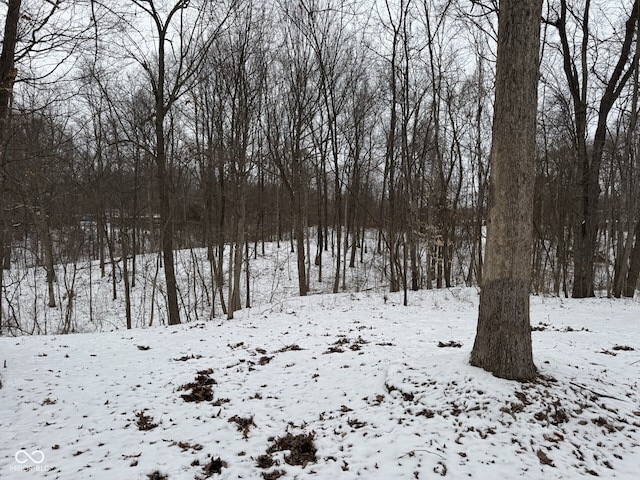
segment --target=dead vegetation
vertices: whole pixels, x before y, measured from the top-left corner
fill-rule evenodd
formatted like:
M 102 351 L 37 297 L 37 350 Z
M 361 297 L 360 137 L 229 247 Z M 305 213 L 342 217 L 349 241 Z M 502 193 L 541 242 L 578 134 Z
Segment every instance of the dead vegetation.
M 141 411 L 134 413 L 137 418 L 136 424 L 138 428 L 138 430 L 143 431 L 148 431 L 155 428 L 159 425 L 153 422 L 153 417 L 146 415 L 144 411 Z
M 170 444 L 170 446 L 178 446 L 183 452 L 189 450 L 193 450 L 194 452 L 203 450 L 203 446 L 200 444 L 191 444 L 188 442 L 181 442 L 183 441 L 175 442 L 175 441 Z
M 632 351 L 636 350 L 634 348 L 627 345 L 616 345 L 612 347 L 612 350 L 617 351 Z
M 301 347 L 296 344 L 292 344 L 275 351 L 274 353 L 282 353 L 290 351 L 299 351 L 303 350 Z
M 186 361 L 194 359 L 198 359 L 202 358 L 202 355 L 196 355 L 193 354 L 189 355 L 185 355 L 181 357 L 175 358 L 174 357 L 173 361 Z
M 286 471 L 278 469 L 271 472 L 262 472 L 262 476 L 264 480 L 277 480 L 277 479 L 286 475 Z
M 200 478 L 207 478 L 212 476 L 221 474 L 223 468 L 227 468 L 227 463 L 219 458 L 221 457 L 212 458 L 212 459 L 202 467 L 202 472 L 205 476 Z
M 258 456 L 258 465 L 266 465 L 259 468 L 268 468 L 275 463 L 271 455 L 277 452 L 282 452 L 286 451 L 290 452 L 284 456 L 284 461 L 290 465 L 298 465 L 303 467 L 310 463 L 315 463 L 317 449 L 314 443 L 315 434 L 313 433 L 294 435 L 288 432 L 285 436 L 269 440 L 273 443 L 268 448 L 265 455 Z
M 555 467 L 554 463 L 553 462 L 542 449 L 538 449 L 536 453 L 538 458 L 539 458 L 541 464 L 546 465 L 553 467 Z
M 342 353 L 345 351 L 345 347 L 353 351 L 357 351 L 361 350 L 362 346 L 369 343 L 368 341 L 359 336 L 355 339 L 350 339 L 345 336 L 340 336 L 334 343 L 330 345 L 328 349 L 323 354 Z
M 477 387 L 473 378 L 443 382 L 433 379 L 427 374 L 416 375 L 409 366 L 407 375 L 385 383 L 386 394 L 384 402 L 368 402 L 373 405 L 382 406 L 391 403 L 404 403 L 405 414 L 414 418 L 423 417 L 425 423 L 436 417 L 436 422 L 449 421 L 456 436 L 454 443 L 465 446 L 470 439 L 488 439 L 518 425 L 541 425 L 544 430 L 527 445 L 514 436 L 511 442 L 518 445 L 517 454 L 533 455 L 544 468 L 560 468 L 558 452 L 575 456 L 575 466 L 590 475 L 603 476 L 603 472 L 614 469 L 616 460 L 622 459 L 621 454 L 604 448 L 608 437 L 629 432 L 626 436 L 634 435 L 640 425 L 631 414 L 640 416 L 640 412 L 633 411 L 625 415 L 619 405 L 608 405 L 606 399 L 624 402 L 626 397 L 607 394 L 569 380 L 563 381 L 548 375 L 541 374 L 536 381 L 514 385 L 512 397 L 500 398 L 501 405 L 495 403 L 498 398 L 489 391 Z M 585 442 L 592 442 L 601 448 L 591 459 L 573 439 L 578 436 Z M 432 398 L 447 398 L 435 408 L 424 408 L 432 405 Z M 619 442 L 615 448 L 627 448 L 626 442 Z M 413 419 L 399 418 L 399 424 Z M 467 458 L 467 452 L 458 452 L 462 458 Z M 491 418 L 494 423 L 488 426 L 486 418 Z
M 272 467 L 273 466 L 275 462 L 271 456 L 267 454 L 259 455 L 256 459 L 256 464 L 259 468 L 263 469 L 267 469 Z
M 179 387 L 179 390 L 191 390 L 191 393 L 183 394 L 181 396 L 185 402 L 194 402 L 198 403 L 204 401 L 213 401 L 213 392 L 212 385 L 216 384 L 216 381 L 209 376 L 214 372 L 211 368 L 206 370 L 198 371 L 194 381 L 183 385 Z
M 548 323 L 540 322 L 537 325 L 531 326 L 531 331 L 534 332 L 548 331 L 559 332 L 566 332 L 564 333 L 573 332 L 588 332 L 590 331 L 587 327 L 582 327 L 579 329 L 574 328 L 570 326 L 562 327 L 557 327 Z
M 169 478 L 168 476 L 156 470 L 150 474 L 146 475 L 149 480 L 168 480 Z
M 235 423 L 237 427 L 237 430 L 242 432 L 244 439 L 247 439 L 251 427 L 256 427 L 253 416 L 244 418 L 234 415 L 233 417 L 229 418 L 228 423 Z
M 259 359 L 258 364 L 261 366 L 263 366 L 267 364 L 271 361 L 273 357 L 263 356 Z

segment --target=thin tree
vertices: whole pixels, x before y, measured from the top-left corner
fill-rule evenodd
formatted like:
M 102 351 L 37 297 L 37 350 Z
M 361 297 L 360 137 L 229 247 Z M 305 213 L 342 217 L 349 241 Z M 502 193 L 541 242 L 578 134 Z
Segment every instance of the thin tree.
M 502 378 L 532 381 L 537 372 L 533 361 L 529 312 L 529 297 L 530 291 L 533 203 L 536 144 L 535 140 L 539 65 L 539 49 L 542 0 L 500 0 L 495 93 L 495 109 L 492 138 L 489 218 L 487 230 L 486 261 L 481 291 L 477 332 L 471 356 L 471 364 L 485 369 Z
M 154 99 L 154 117 L 155 147 L 153 152 L 156 168 L 159 198 L 159 211 L 162 223 L 161 237 L 167 295 L 168 325 L 180 324 L 180 319 L 174 261 L 173 212 L 171 193 L 172 182 L 166 142 L 166 128 L 165 121 L 170 110 L 185 91 L 187 86 L 200 70 L 212 41 L 228 17 L 228 12 L 213 33 L 202 31 L 202 26 L 205 21 L 204 8 L 199 6 L 193 14 L 194 19 L 191 23 L 187 11 L 190 7 L 189 1 L 177 0 L 165 15 L 156 4 L 156 0 L 133 0 L 134 5 L 145 13 L 153 23 L 156 45 L 155 62 L 149 60 L 144 53 L 133 54 L 148 76 Z M 198 37 L 208 35 L 208 37 L 201 41 Z

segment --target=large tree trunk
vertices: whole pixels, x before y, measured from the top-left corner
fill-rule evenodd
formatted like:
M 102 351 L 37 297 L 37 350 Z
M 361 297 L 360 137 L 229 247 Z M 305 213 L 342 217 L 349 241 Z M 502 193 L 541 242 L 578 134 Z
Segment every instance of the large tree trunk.
M 7 8 L 3 38 L 2 50 L 0 54 L 0 136 L 1 158 L 3 162 L 1 166 L 4 167 L 4 151 L 10 114 L 10 108 L 14 82 L 17 72 L 14 65 L 14 60 L 17 37 L 18 23 L 20 18 L 21 0 L 9 0 Z
M 495 109 L 492 140 L 490 192 L 490 204 L 487 233 L 486 260 L 481 292 L 477 332 L 470 362 L 504 379 L 532 380 L 537 373 L 532 354 L 529 305 L 531 267 L 530 261 L 533 235 L 533 201 L 535 170 L 535 139 L 537 100 L 539 37 L 542 0 L 500 0 Z
M 17 73 L 14 66 L 14 61 L 18 27 L 18 23 L 20 18 L 21 0 L 8 0 L 2 47 L 0 54 L 0 240 L 0 249 L 3 253 L 2 264 L 0 268 L 0 293 L 2 292 L 4 286 L 3 269 L 5 261 L 4 255 L 5 249 L 5 242 L 9 243 L 8 253 L 10 253 L 10 237 L 6 238 L 4 226 L 5 222 L 4 216 L 5 206 L 4 201 L 5 183 L 6 149 L 10 116 L 10 108 L 14 82 Z M 0 294 L 0 332 L 2 332 L 2 295 Z

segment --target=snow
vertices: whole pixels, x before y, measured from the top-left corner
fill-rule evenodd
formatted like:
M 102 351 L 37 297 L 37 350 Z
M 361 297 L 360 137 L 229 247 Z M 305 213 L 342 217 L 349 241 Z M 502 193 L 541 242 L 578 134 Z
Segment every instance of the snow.
M 94 479 L 203 478 L 247 479 L 280 478 L 356 479 L 473 478 L 573 479 L 597 475 L 603 478 L 636 479 L 640 465 L 640 396 L 638 386 L 640 363 L 640 303 L 632 300 L 532 298 L 533 348 L 541 379 L 533 384 L 501 380 L 467 364 L 477 324 L 478 291 L 470 288 L 409 292 L 409 307 L 402 306 L 402 295 L 375 289 L 362 292 L 275 298 L 268 279 L 261 304 L 238 312 L 234 320 L 215 319 L 178 325 L 68 335 L 0 337 L 0 373 L 3 385 L 0 391 L 0 478 Z M 316 460 L 290 466 L 288 451 L 266 452 L 271 445 L 288 434 L 312 437 Z M 196 381 L 197 376 L 206 393 L 208 378 L 213 398 L 198 402 L 184 400 L 198 392 L 181 386 Z M 258 460 L 270 457 L 274 464 L 260 469 Z

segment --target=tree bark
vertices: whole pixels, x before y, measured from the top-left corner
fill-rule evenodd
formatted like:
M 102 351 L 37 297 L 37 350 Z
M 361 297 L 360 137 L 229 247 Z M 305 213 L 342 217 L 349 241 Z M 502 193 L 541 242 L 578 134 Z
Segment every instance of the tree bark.
M 471 364 L 482 368 L 499 377 L 525 381 L 534 379 L 537 373 L 532 354 L 529 306 L 533 228 L 533 193 L 535 174 L 535 138 L 537 103 L 538 68 L 542 0 L 500 0 L 495 95 L 495 110 L 492 138 L 490 190 L 485 267 L 481 292 L 477 332 L 471 356 Z
M 628 271 L 624 288 L 624 297 L 633 298 L 640 273 L 640 220 L 636 225 L 635 232 L 634 230 L 635 241 L 630 258 Z
M 8 132 L 10 117 L 10 109 L 14 83 L 17 72 L 14 65 L 15 50 L 17 39 L 18 23 L 20 18 L 21 0 L 8 0 L 2 47 L 0 54 L 0 241 L 0 248 L 2 252 L 2 263 L 5 264 L 5 242 L 10 242 L 10 237 L 6 239 L 4 214 L 5 206 L 4 202 L 5 184 L 6 149 L 8 138 Z M 0 268 L 0 293 L 3 291 L 4 285 L 3 268 Z M 2 295 L 0 294 L 0 334 L 2 331 Z M 8 252 L 10 253 L 10 243 Z

